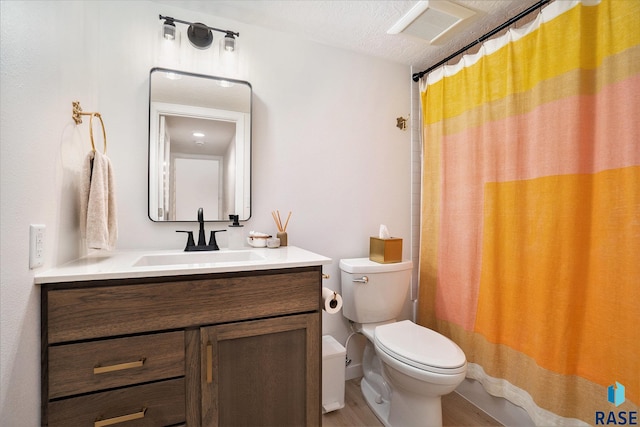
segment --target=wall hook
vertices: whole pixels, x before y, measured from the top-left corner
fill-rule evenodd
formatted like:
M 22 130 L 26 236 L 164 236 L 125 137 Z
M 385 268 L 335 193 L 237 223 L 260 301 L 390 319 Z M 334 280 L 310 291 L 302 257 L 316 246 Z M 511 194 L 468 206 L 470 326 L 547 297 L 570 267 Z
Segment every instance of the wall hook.
M 397 127 L 401 130 L 406 130 L 408 118 L 399 117 L 395 119 L 397 120 L 396 127 Z
M 74 121 L 77 125 L 82 123 L 82 119 L 81 117 L 82 113 L 82 109 L 80 105 L 79 101 L 73 101 L 72 104 L 73 109 L 72 110 L 72 117 Z

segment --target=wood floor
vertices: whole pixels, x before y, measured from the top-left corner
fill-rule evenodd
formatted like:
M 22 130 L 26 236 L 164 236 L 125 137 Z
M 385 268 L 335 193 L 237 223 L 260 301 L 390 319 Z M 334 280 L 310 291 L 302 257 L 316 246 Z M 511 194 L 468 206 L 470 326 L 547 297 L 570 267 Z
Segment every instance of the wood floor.
M 383 426 L 369 408 L 362 395 L 360 388 L 360 379 L 355 379 L 345 382 L 345 408 L 325 414 L 322 419 L 322 427 L 352 427 L 359 426 L 366 427 Z M 452 393 L 442 398 L 443 426 L 466 426 L 502 426 L 498 422 L 456 393 Z

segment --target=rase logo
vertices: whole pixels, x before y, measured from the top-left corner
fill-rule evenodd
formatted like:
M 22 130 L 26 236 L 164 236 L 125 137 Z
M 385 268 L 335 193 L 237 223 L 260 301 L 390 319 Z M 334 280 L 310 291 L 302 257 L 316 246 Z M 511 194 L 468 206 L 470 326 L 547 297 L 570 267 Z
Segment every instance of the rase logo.
M 616 386 L 612 385 L 608 387 L 608 401 L 613 404 L 617 407 L 622 404 L 625 400 L 625 387 L 621 384 L 616 381 L 615 385 Z
M 602 411 L 596 411 L 595 416 L 595 425 L 638 425 L 638 411 L 610 411 L 606 412 Z M 618 408 L 625 400 L 625 388 L 623 385 L 616 381 L 614 385 L 609 386 L 607 392 L 607 400 Z

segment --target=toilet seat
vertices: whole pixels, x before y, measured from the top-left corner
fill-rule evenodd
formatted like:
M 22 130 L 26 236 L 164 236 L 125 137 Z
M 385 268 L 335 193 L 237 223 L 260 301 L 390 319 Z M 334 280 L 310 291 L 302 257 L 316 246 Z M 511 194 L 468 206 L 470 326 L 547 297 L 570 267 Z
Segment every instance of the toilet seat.
M 466 358 L 462 350 L 451 340 L 436 332 L 407 320 L 379 326 L 375 330 L 375 345 L 389 356 L 401 362 L 425 371 L 444 374 L 458 374 L 466 371 Z

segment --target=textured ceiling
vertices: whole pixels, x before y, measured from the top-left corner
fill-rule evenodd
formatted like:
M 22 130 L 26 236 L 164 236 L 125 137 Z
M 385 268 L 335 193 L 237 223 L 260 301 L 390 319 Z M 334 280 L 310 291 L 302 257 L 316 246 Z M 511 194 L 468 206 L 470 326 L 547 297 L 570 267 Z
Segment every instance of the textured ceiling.
M 393 35 L 387 34 L 387 30 L 418 2 L 399 0 L 394 1 L 380 0 L 336 0 L 328 1 L 306 0 L 302 1 L 286 0 L 218 0 L 212 1 L 190 0 L 155 0 L 157 2 L 226 18 L 245 23 L 277 30 L 321 43 L 371 55 L 407 65 L 416 67 L 414 71 L 419 71 L 443 59 L 532 5 L 537 4 L 539 0 L 450 0 L 477 13 L 474 16 L 457 27 L 435 45 L 430 45 L 426 42 L 403 34 Z M 442 0 L 431 0 L 434 4 Z M 214 22 L 206 24 L 215 26 Z

